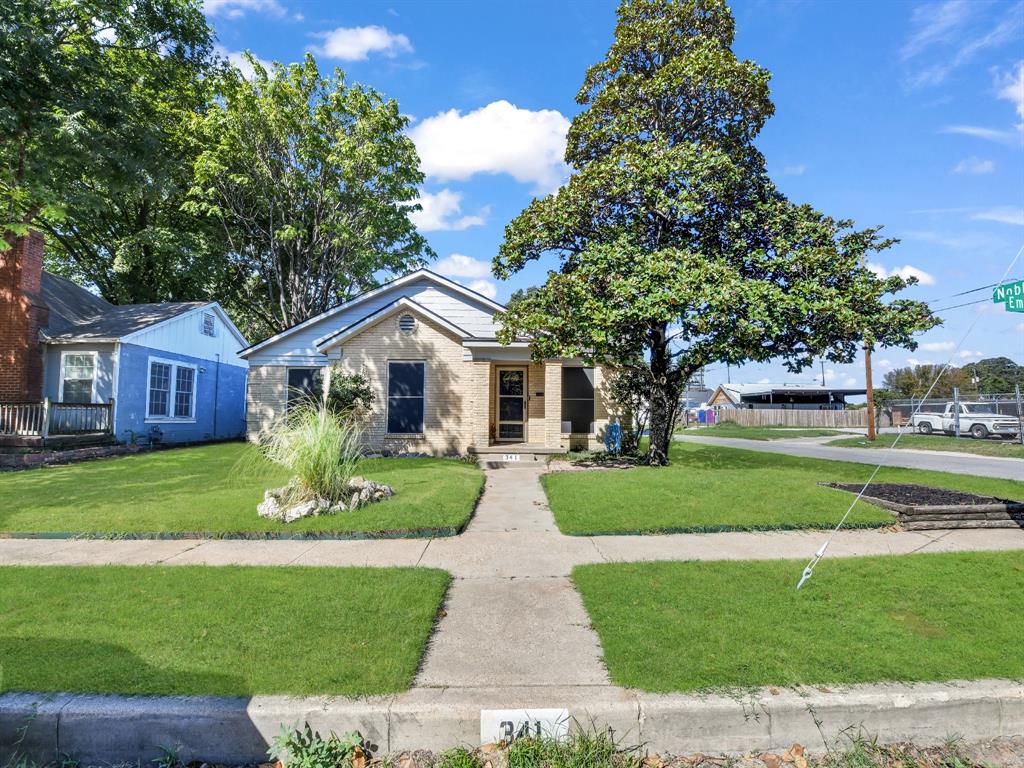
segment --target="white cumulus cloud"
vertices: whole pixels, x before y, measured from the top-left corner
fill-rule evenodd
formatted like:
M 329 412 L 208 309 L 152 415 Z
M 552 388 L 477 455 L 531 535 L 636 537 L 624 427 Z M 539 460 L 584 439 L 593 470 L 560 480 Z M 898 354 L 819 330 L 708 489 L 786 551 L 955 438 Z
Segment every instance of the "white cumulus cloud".
M 929 352 L 933 352 L 952 351 L 955 347 L 955 343 L 951 341 L 945 341 L 941 342 L 927 342 L 920 344 L 920 349 Z
M 482 208 L 474 215 L 461 215 L 462 194 L 448 189 L 443 189 L 436 193 L 422 192 L 415 202 L 422 206 L 421 210 L 410 214 L 411 221 L 421 232 L 440 231 L 461 231 L 471 227 L 483 225 L 489 212 L 489 207 Z
M 980 351 L 962 350 L 958 353 L 958 357 L 963 360 L 981 359 L 984 355 L 984 353 Z
M 433 269 L 440 274 L 455 278 L 481 278 L 488 277 L 491 273 L 491 267 L 488 262 L 458 253 L 454 253 L 435 263 Z
M 237 19 L 249 12 L 261 13 L 276 17 L 284 16 L 287 10 L 276 0 L 204 0 L 203 9 L 206 14 L 212 16 L 222 15 L 231 19 Z
M 992 173 L 994 170 L 994 161 L 971 156 L 960 161 L 953 169 L 953 173 L 961 174 L 978 175 Z
M 929 360 L 910 357 L 906 359 L 906 363 L 911 366 L 926 365 L 932 364 L 930 360 Z
M 246 79 L 252 79 L 255 75 L 255 71 L 253 66 L 244 55 L 244 51 L 232 51 L 228 50 L 222 46 L 216 44 L 215 52 L 222 57 L 228 60 L 232 66 L 239 70 Z M 261 66 L 269 72 L 273 69 L 271 62 L 254 56 Z
M 992 221 L 1000 223 L 1022 226 L 1024 226 L 1024 207 L 1012 206 L 1000 206 L 979 212 L 977 212 L 970 217 L 975 220 Z
M 935 279 L 933 275 L 911 265 L 906 265 L 889 269 L 877 263 L 869 262 L 865 266 L 880 278 L 884 279 L 893 276 L 898 276 L 906 280 L 912 277 L 916 278 L 921 285 L 935 285 Z
M 314 33 L 314 37 L 323 38 L 323 44 L 310 46 L 310 50 L 318 55 L 344 61 L 364 61 L 374 52 L 389 58 L 393 58 L 402 53 L 412 52 L 413 48 L 409 39 L 403 34 L 390 32 L 386 27 L 373 25 L 360 27 L 340 27 L 326 32 Z
M 433 266 L 434 271 L 454 279 L 472 290 L 494 300 L 497 295 L 497 287 L 494 282 L 486 278 L 491 275 L 490 263 L 462 254 L 454 253 L 436 262 Z
M 874 367 L 885 368 L 891 368 L 892 364 L 891 360 L 887 359 L 881 359 L 874 362 Z
M 997 98 L 1010 101 L 1014 106 L 1019 117 L 1024 121 L 1024 61 L 1020 61 L 1009 73 L 1003 73 L 997 76 Z
M 483 295 L 493 300 L 497 295 L 497 288 L 494 283 L 488 280 L 473 280 L 466 286 L 474 291 Z
M 522 109 L 503 99 L 464 114 L 455 108 L 424 119 L 410 130 L 421 160 L 421 168 L 427 176 L 441 181 L 466 180 L 478 174 L 508 174 L 521 183 L 532 183 L 538 192 L 549 192 L 561 185 L 567 176 L 568 169 L 563 160 L 569 120 L 556 110 L 536 110 Z

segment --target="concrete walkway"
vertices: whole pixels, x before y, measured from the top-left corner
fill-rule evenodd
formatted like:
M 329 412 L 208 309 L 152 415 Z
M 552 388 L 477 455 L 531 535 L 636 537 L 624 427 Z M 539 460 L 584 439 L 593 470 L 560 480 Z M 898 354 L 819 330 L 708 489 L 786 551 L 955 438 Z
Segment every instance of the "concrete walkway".
M 687 442 L 784 454 L 804 457 L 875 465 L 884 460 L 886 466 L 937 471 L 1013 480 L 1024 481 L 1024 460 L 1005 457 L 987 457 L 961 453 L 916 450 L 900 448 L 887 453 L 884 449 L 838 447 L 821 444 L 837 438 L 807 438 L 768 440 L 763 441 L 738 438 L 705 437 L 678 433 L 676 439 Z

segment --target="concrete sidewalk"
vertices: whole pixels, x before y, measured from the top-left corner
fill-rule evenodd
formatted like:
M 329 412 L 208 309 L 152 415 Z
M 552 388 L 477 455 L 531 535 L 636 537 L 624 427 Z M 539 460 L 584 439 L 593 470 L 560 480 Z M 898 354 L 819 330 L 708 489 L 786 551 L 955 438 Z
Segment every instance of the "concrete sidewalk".
M 828 446 L 821 443 L 837 438 L 815 438 L 766 440 L 762 441 L 738 438 L 703 437 L 698 435 L 676 434 L 675 439 L 686 442 L 783 454 L 811 458 L 876 465 L 884 460 L 884 466 L 899 467 L 1024 481 L 1024 460 L 1005 457 L 989 457 L 960 453 L 915 450 L 901 448 L 891 451 L 881 449 Z

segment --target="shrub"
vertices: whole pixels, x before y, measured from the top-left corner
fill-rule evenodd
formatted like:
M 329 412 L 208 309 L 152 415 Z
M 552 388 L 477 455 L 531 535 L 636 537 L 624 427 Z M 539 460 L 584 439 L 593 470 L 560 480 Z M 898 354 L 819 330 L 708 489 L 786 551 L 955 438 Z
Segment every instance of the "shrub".
M 268 459 L 287 468 L 293 474 L 288 486 L 290 501 L 296 503 L 312 499 L 325 499 L 331 502 L 341 501 L 362 458 L 361 430 L 355 423 L 323 407 L 301 406 L 290 413 L 261 436 L 260 445 L 262 454 Z
M 363 758 L 365 754 L 364 741 L 359 732 L 352 732 L 341 738 L 333 732 L 326 738 L 313 731 L 308 722 L 302 727 L 282 728 L 282 732 L 273 742 L 267 753 L 271 759 L 280 758 L 283 768 L 347 768 L 352 765 L 355 758 Z
M 327 408 L 339 416 L 356 420 L 361 419 L 370 411 L 374 398 L 374 394 L 365 376 L 360 373 L 346 374 L 336 367 L 331 370 L 329 390 L 326 401 Z M 322 391 L 321 379 L 319 374 L 316 379 L 318 386 L 318 391 Z

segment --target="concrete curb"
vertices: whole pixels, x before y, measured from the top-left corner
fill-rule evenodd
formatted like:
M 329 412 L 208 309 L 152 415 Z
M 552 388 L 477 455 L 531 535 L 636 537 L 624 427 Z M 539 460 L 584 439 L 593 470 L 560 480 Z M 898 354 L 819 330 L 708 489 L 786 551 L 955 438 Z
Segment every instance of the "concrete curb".
M 479 743 L 480 709 L 564 707 L 581 727 L 610 727 L 625 744 L 644 744 L 651 753 L 676 754 L 701 751 L 736 753 L 785 748 L 796 741 L 819 751 L 823 745 L 815 717 L 827 739 L 834 740 L 852 726 L 884 742 L 912 740 L 921 745 L 941 743 L 953 734 L 973 742 L 1024 734 L 1024 683 L 1000 680 L 943 683 L 862 685 L 838 688 L 763 689 L 734 695 L 648 694 L 609 686 L 529 687 L 498 690 L 477 688 L 419 688 L 394 696 L 359 699 L 259 696 L 251 698 L 175 697 L 12 693 L 0 695 L 0 761 L 15 752 L 44 763 L 68 753 L 85 764 L 151 761 L 162 747 L 177 747 L 184 762 L 195 759 L 227 763 L 260 762 L 282 726 L 307 721 L 322 733 L 358 730 L 382 753 L 418 748 L 436 750 Z

